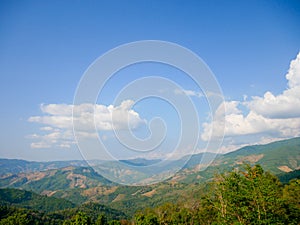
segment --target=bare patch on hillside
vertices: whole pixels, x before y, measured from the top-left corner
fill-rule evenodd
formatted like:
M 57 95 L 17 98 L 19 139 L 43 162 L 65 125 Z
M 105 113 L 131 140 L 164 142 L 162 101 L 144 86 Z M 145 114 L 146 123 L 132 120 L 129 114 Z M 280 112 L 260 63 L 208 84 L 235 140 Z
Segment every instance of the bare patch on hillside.
M 287 166 L 279 166 L 278 169 L 284 172 L 289 172 L 294 171 L 292 169 Z
M 84 177 L 83 175 L 70 173 L 67 177 L 67 179 L 71 180 L 70 187 L 71 188 L 77 187 L 82 188 L 86 188 L 86 183 L 85 185 L 86 179 L 85 175 Z
M 62 168 L 61 171 L 71 171 L 75 169 L 75 167 L 73 166 L 67 166 L 69 167 Z
M 41 195 L 45 195 L 49 197 L 53 196 L 57 191 L 53 191 L 45 190 L 42 192 L 41 191 Z
M 142 195 L 147 197 L 151 197 L 156 193 L 156 189 L 154 189 L 150 191 L 143 194 Z
M 236 164 L 243 164 L 243 162 L 255 163 L 257 162 L 264 157 L 264 154 L 261 154 L 257 155 L 250 155 L 239 158 L 239 161 L 236 162 Z
M 26 174 L 26 178 L 30 181 L 34 181 L 39 180 L 45 177 L 46 175 L 46 173 L 38 172 L 30 174 Z
M 89 189 L 83 191 L 82 195 L 85 196 L 91 196 L 104 195 L 108 195 L 116 191 L 117 187 L 116 186 L 112 187 L 104 187 L 100 186 L 100 187 L 89 188 Z
M 120 194 L 111 202 L 115 202 L 123 200 L 125 198 L 125 194 Z

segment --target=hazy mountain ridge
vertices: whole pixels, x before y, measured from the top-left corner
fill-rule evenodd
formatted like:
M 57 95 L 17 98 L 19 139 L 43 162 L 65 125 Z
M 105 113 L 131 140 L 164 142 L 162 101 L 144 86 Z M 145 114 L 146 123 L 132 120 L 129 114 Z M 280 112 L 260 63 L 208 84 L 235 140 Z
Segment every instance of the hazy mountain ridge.
M 53 169 L 57 169 L 66 167 L 70 166 L 74 166 L 78 167 L 79 166 L 89 166 L 86 162 L 82 160 L 62 161 L 39 162 L 35 161 L 29 161 L 17 159 L 0 159 L 0 168 L 1 168 L 0 172 L 0 176 L 7 174 L 27 173 L 39 171 L 43 171 Z
M 256 163 L 261 163 L 266 168 L 277 174 L 283 171 L 279 166 L 285 166 L 290 168 L 289 172 L 300 168 L 300 137 L 294 138 L 262 145 L 250 145 L 222 155 L 222 154 L 217 155 L 209 152 L 185 156 L 180 159 L 172 161 L 172 164 L 182 164 L 182 162 L 187 162 L 182 169 L 195 169 L 201 163 L 205 165 L 210 163 L 212 160 L 211 166 L 215 167 L 223 164 L 231 166 L 235 166 L 243 162 Z M 40 171 L 45 171 L 53 169 L 59 169 L 70 166 L 77 167 L 89 167 L 88 163 L 82 160 L 44 162 L 40 162 L 12 159 L 0 159 L 0 176 L 3 177 L 8 174 L 28 173 Z M 148 160 L 150 159 L 136 158 L 138 159 L 124 160 L 120 160 L 121 163 L 137 166 L 146 166 L 155 164 L 163 161 L 159 159 Z M 101 165 L 110 164 L 113 162 L 109 162 L 94 160 L 88 161 L 93 165 Z M 205 155 L 205 162 L 203 160 Z M 199 170 L 201 170 L 200 166 Z

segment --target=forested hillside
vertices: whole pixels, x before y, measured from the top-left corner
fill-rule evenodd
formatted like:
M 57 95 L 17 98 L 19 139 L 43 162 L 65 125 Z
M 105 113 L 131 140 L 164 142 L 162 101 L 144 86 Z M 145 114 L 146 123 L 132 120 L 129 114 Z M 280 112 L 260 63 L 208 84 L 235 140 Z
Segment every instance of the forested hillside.
M 288 184 L 283 185 L 276 176 L 264 171 L 260 165 L 251 166 L 245 163 L 239 170 L 235 170 L 221 174 L 215 175 L 211 181 L 206 183 L 194 193 L 176 202 L 166 201 L 160 205 L 152 208 L 151 205 L 144 209 L 138 210 L 133 216 L 129 217 L 123 212 L 95 203 L 90 203 L 82 205 L 61 210 L 61 206 L 56 204 L 52 198 L 40 197 L 34 194 L 17 190 L 4 189 L 0 191 L 2 198 L 0 212 L 1 217 L 0 224 L 138 224 L 142 225 L 155 224 L 299 224 L 300 218 L 300 179 L 291 180 Z M 46 210 L 26 206 L 32 204 L 33 199 L 47 198 L 43 201 L 52 206 L 53 211 L 49 212 L 49 208 Z M 24 209 L 24 207 L 31 208 L 31 210 Z M 38 199 L 35 204 L 38 204 Z

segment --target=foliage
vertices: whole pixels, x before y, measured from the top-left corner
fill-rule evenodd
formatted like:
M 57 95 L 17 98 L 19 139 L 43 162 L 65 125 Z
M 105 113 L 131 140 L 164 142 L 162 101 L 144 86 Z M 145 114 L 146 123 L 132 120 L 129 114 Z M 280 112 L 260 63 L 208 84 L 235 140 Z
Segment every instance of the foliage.
M 39 210 L 49 212 L 51 211 L 67 209 L 75 207 L 75 205 L 69 201 L 64 199 L 60 199 L 51 197 L 43 196 L 28 191 L 13 189 L 0 189 L 0 201 L 2 205 L 6 204 L 15 206 L 24 207 L 30 209 Z
M 218 176 L 212 186 L 213 192 L 211 196 L 211 202 L 216 212 L 216 220 L 221 224 L 276 224 L 285 223 L 283 215 L 285 215 L 283 201 L 281 197 L 282 193 L 280 183 L 276 177 L 263 171 L 262 167 L 258 165 L 253 167 L 246 165 L 246 172 L 238 172 L 234 171 L 225 175 Z
M 287 215 L 290 222 L 291 220 L 291 224 L 298 224 L 300 220 L 300 179 L 295 179 L 290 182 L 289 185 L 286 185 L 283 190 L 283 198 L 285 202 L 285 204 L 287 211 Z
M 286 173 L 283 173 L 278 175 L 279 180 L 284 184 L 286 184 L 290 182 L 291 180 L 296 179 L 300 179 L 300 169 L 296 170 Z

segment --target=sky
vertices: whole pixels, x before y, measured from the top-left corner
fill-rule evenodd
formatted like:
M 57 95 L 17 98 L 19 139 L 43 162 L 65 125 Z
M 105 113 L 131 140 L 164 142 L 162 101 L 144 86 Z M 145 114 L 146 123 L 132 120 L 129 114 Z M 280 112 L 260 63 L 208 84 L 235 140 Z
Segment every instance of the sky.
M 150 158 L 176 156 L 203 151 L 228 152 L 245 145 L 266 143 L 282 139 L 300 136 L 300 1 L 143 1 L 5 1 L 0 1 L 0 89 L 1 113 L 0 158 L 12 158 L 41 161 L 82 159 L 82 157 L 105 159 L 99 141 L 106 146 L 110 156 L 118 159 L 144 156 Z M 206 93 L 185 72 L 165 64 L 146 62 L 129 66 L 115 73 L 107 82 L 99 94 L 96 102 L 78 105 L 74 104 L 74 98 L 83 76 L 91 64 L 112 49 L 125 44 L 143 40 L 158 40 L 174 43 L 190 50 L 200 57 L 213 73 L 222 91 L 225 100 L 216 111 L 211 111 Z M 134 88 L 142 91 L 156 87 L 156 94 L 167 92 L 170 98 L 179 99 L 188 97 L 194 105 L 197 118 L 191 117 L 182 122 L 182 114 L 189 113 L 187 109 L 183 112 L 178 111 L 178 107 L 163 99 L 150 97 L 139 101 L 125 97 L 115 102 L 116 96 L 129 84 L 151 77 L 150 81 Z M 208 149 L 207 143 L 220 139 L 224 134 L 224 138 L 220 148 Z M 198 123 L 198 130 L 191 129 L 182 135 L 182 124 L 194 125 Z M 180 86 L 164 86 L 163 81 L 154 83 L 157 76 Z M 131 140 L 130 134 L 146 142 L 141 147 Z M 124 146 L 122 140 L 139 148 L 134 150 Z M 190 137 L 198 137 L 197 145 L 192 147 Z M 72 120 L 78 121 L 75 139 Z M 179 137 L 183 137 L 182 144 L 178 145 Z M 115 115 L 114 125 L 110 117 Z M 226 113 L 222 112 L 222 107 L 226 108 Z M 145 151 L 153 145 L 151 151 Z M 211 132 L 213 125 L 215 130 Z

